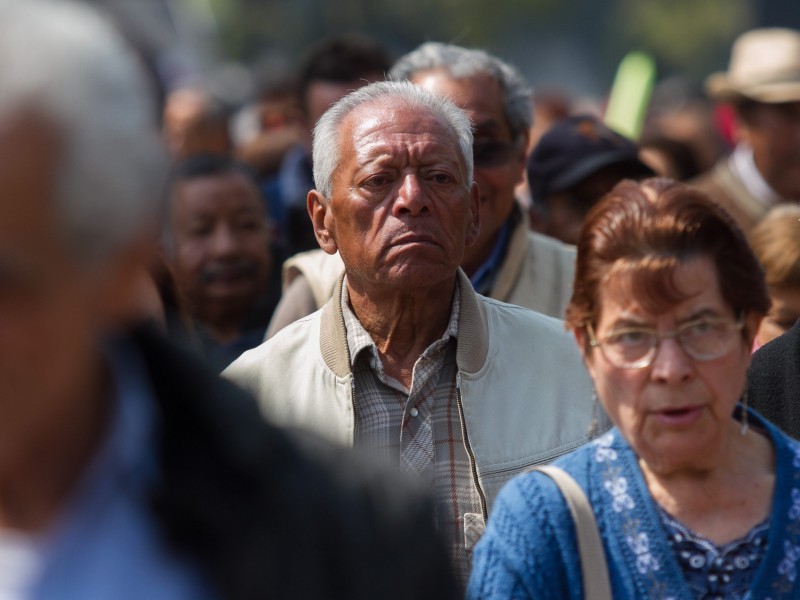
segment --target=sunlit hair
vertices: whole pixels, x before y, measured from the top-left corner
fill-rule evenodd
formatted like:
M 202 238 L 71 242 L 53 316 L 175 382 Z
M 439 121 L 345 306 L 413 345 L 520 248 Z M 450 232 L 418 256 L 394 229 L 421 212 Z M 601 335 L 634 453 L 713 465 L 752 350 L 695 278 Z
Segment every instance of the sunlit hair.
M 569 328 L 578 329 L 588 324 L 596 325 L 600 311 L 599 292 L 611 276 L 627 288 L 626 292 L 648 311 L 658 314 L 685 300 L 687 296 L 674 286 L 674 273 L 677 267 L 694 258 L 709 257 L 715 265 L 722 297 L 736 315 L 751 312 L 764 315 L 770 307 L 762 269 L 739 228 L 729 216 L 703 193 L 687 185 L 663 178 L 653 178 L 639 183 L 628 180 L 619 183 L 589 213 L 580 232 L 573 292 L 566 314 L 566 321 Z
M 514 67 L 482 50 L 465 48 L 455 45 L 436 42 L 427 42 L 399 59 L 389 73 L 390 78 L 396 80 L 408 80 L 417 73 L 433 69 L 444 69 L 453 79 L 463 79 L 479 75 L 487 75 L 497 81 L 503 93 L 504 101 L 504 113 L 514 141 L 519 141 L 531 128 L 533 121 L 533 110 L 532 91 L 523 77 Z
M 457 143 L 459 152 L 465 167 L 466 185 L 471 184 L 473 176 L 472 135 L 471 123 L 466 113 L 447 99 L 433 94 L 408 82 L 376 82 L 353 91 L 329 108 L 320 119 L 314 129 L 312 154 L 314 177 L 316 188 L 325 198 L 330 198 L 333 191 L 333 173 L 339 163 L 341 125 L 348 115 L 360 106 L 390 99 L 401 100 L 415 109 L 432 113 L 452 130 Z
M 764 268 L 767 287 L 772 288 L 800 288 L 800 206 L 793 204 L 781 204 L 772 209 L 749 233 L 751 247 Z
M 67 237 L 79 259 L 91 262 L 104 261 L 140 231 L 144 223 L 155 217 L 163 199 L 162 191 L 166 169 L 157 124 L 154 98 L 134 53 L 123 41 L 114 28 L 86 4 L 61 0 L 0 0 L 0 122 L 9 120 L 25 111 L 31 112 L 56 129 L 60 146 L 56 180 L 56 207 Z

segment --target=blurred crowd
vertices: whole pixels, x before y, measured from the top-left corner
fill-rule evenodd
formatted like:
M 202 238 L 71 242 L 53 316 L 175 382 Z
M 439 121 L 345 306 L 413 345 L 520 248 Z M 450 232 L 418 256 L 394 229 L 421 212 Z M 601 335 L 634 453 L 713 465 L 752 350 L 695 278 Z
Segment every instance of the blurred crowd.
M 704 89 L 676 77 L 659 82 L 653 91 L 641 136 L 633 141 L 604 125 L 602 104 L 555 89 L 534 89 L 524 171 L 513 195 L 532 230 L 569 244 L 575 244 L 583 219 L 591 207 L 620 180 L 657 175 L 694 183 L 720 201 L 747 233 L 773 207 L 800 196 L 797 160 L 800 149 L 794 131 L 799 120 L 793 93 L 755 98 L 741 91 L 758 84 L 761 55 L 794 56 L 792 31 L 764 30 L 742 38 L 732 59 L 731 72 L 710 77 Z M 202 341 L 204 353 L 221 369 L 247 348 L 255 346 L 272 318 L 268 338 L 283 326 L 323 305 L 327 291 L 315 291 L 316 301 L 292 294 L 292 310 L 276 306 L 282 292 L 297 293 L 291 286 L 298 272 L 295 255 L 318 248 L 306 207 L 306 195 L 314 186 L 310 149 L 313 127 L 326 108 L 351 91 L 388 75 L 395 60 L 380 42 L 359 34 L 343 34 L 319 41 L 302 59 L 294 75 L 274 78 L 246 106 L 226 106 L 200 85 L 167 93 L 163 113 L 163 132 L 176 173 L 193 172 L 192 164 L 228 160 L 249 175 L 265 213 L 268 241 L 267 257 L 241 234 L 240 257 L 270 266 L 253 272 L 254 284 L 247 299 L 232 301 L 230 308 L 205 306 L 201 290 L 182 274 L 186 268 L 176 256 L 166 261 L 175 286 L 169 292 L 171 307 Z M 778 73 L 795 68 L 790 57 L 764 67 Z M 240 323 L 226 334 L 217 330 L 216 318 Z M 177 190 L 186 186 L 174 186 L 173 206 L 188 202 Z M 178 229 L 193 213 L 188 210 L 170 224 Z M 209 269 L 218 260 L 209 248 Z M 554 307 L 552 314 L 562 316 L 563 305 Z M 791 316 L 800 315 L 800 305 L 793 305 Z M 174 182 L 199 176 L 178 175 Z M 497 148 L 488 147 L 487 154 L 497 156 Z M 785 326 L 796 318 L 780 319 Z
M 397 58 L 378 40 L 362 34 L 339 34 L 313 44 L 291 73 L 272 78 L 243 105 L 231 106 L 201 82 L 171 89 L 140 44 L 85 2 L 0 0 L 0 332 L 0 535 L 0 598 L 583 598 L 592 587 L 616 598 L 800 598 L 800 278 L 800 30 L 752 29 L 732 42 L 729 66 L 697 86 L 678 78 L 660 81 L 639 100 L 648 107 L 639 135 L 617 131 L 605 121 L 605 105 L 555 89 L 533 89 L 514 66 L 481 49 L 430 41 Z M 580 489 L 571 501 L 591 504 L 589 526 L 564 506 L 563 473 Z M 584 542 L 584 528 L 599 532 L 599 547 Z M 555 462 L 560 471 L 532 472 L 530 468 Z

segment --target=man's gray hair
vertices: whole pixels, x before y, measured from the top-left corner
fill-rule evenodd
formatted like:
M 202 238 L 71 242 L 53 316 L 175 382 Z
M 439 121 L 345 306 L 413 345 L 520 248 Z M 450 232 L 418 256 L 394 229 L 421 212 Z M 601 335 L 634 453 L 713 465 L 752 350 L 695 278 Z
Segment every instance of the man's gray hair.
M 446 98 L 432 94 L 420 87 L 404 81 L 385 81 L 370 84 L 353 91 L 329 108 L 319 120 L 314 129 L 312 154 L 314 177 L 316 188 L 325 198 L 330 198 L 333 191 L 333 174 L 339 163 L 340 155 L 340 132 L 342 123 L 351 112 L 362 105 L 389 99 L 399 99 L 407 103 L 413 108 L 431 112 L 450 127 L 457 139 L 459 153 L 464 162 L 466 175 L 466 185 L 470 185 L 473 178 L 473 165 L 472 146 L 473 140 L 472 125 L 467 114 Z
M 523 77 L 514 67 L 482 50 L 465 48 L 455 45 L 436 42 L 427 42 L 405 55 L 399 58 L 389 73 L 389 77 L 394 80 L 409 80 L 417 73 L 428 70 L 441 69 L 455 79 L 462 79 L 480 75 L 488 75 L 498 82 L 504 95 L 504 113 L 514 140 L 518 142 L 533 124 L 532 103 L 532 91 Z
M 54 206 L 67 239 L 81 260 L 94 262 L 106 259 L 122 248 L 158 214 L 162 201 L 166 164 L 158 130 L 153 93 L 135 55 L 110 23 L 83 4 L 66 0 L 0 0 L 0 121 L 10 120 L 26 111 L 31 111 L 56 129 L 60 146 L 56 176 Z

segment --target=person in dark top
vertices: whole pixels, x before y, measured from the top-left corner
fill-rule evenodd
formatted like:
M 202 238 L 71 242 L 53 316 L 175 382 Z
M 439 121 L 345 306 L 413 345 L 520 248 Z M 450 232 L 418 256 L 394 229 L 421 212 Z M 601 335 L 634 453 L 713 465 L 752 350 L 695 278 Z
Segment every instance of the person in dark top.
M 763 346 L 753 354 L 748 374 L 748 398 L 751 406 L 789 435 L 800 440 L 800 320 L 789 331 Z

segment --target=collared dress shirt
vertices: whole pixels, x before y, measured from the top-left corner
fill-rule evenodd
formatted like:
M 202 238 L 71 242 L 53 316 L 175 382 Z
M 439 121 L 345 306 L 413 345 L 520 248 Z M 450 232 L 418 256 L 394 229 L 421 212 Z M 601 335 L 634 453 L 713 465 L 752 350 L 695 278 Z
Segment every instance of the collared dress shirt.
M 459 288 L 455 287 L 450 319 L 444 335 L 429 346 L 417 360 L 413 368 L 411 389 L 406 389 L 403 384 L 385 373 L 376 345 L 350 308 L 347 288 L 344 284 L 341 300 L 353 372 L 356 408 L 356 446 L 366 449 L 430 486 L 437 502 L 437 525 L 451 549 L 457 576 L 464 584 L 469 576 L 472 548 L 483 526 L 481 503 L 472 473 L 472 466 L 463 438 L 457 384 L 456 348 L 460 301 Z

